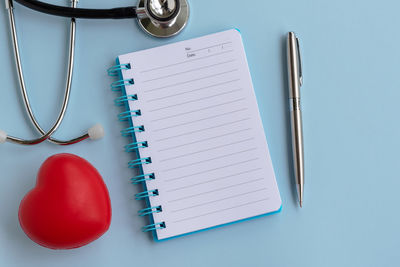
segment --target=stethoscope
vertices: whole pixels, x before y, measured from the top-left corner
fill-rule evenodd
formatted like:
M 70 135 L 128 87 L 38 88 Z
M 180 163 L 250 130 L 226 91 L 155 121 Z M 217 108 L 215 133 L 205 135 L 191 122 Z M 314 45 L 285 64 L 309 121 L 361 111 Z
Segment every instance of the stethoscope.
M 26 111 L 32 123 L 41 136 L 35 139 L 24 139 L 12 136 L 1 130 L 0 131 L 0 143 L 9 142 L 25 145 L 35 145 L 47 140 L 54 144 L 63 145 L 70 145 L 88 139 L 96 140 L 102 138 L 104 135 L 103 127 L 99 124 L 94 125 L 84 134 L 71 140 L 60 140 L 52 137 L 52 135 L 59 127 L 64 117 L 68 105 L 71 88 L 74 63 L 75 46 L 76 18 L 91 19 L 114 19 L 137 18 L 139 24 L 142 29 L 149 34 L 156 37 L 169 37 L 178 34 L 185 26 L 189 17 L 189 7 L 186 0 L 139 0 L 138 5 L 134 6 L 109 9 L 88 9 L 76 8 L 78 0 L 71 0 L 71 7 L 57 6 L 34 0 L 14 0 L 16 2 L 37 11 L 53 15 L 67 17 L 71 18 L 70 26 L 69 55 L 66 83 L 62 106 L 58 116 L 54 124 L 47 132 L 41 127 L 33 113 L 27 93 L 21 62 L 13 8 L 13 0 L 4 0 L 8 11 L 11 36 L 20 88 L 21 93 Z

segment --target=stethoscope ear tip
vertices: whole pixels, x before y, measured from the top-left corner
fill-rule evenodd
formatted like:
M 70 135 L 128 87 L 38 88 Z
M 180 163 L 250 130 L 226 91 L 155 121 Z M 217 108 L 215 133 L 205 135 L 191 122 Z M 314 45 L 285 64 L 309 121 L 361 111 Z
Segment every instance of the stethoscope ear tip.
M 7 133 L 5 131 L 1 130 L 0 131 L 0 144 L 2 144 L 6 142 L 7 138 Z
M 105 134 L 104 129 L 101 124 L 97 124 L 93 126 L 88 130 L 89 139 L 90 138 L 92 140 L 97 140 L 103 138 Z

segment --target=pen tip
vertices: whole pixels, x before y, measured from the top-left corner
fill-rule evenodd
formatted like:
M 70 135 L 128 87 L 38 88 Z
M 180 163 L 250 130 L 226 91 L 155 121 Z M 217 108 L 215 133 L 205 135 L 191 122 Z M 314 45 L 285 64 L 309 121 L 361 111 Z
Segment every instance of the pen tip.
M 298 195 L 298 199 L 300 207 L 302 208 L 303 204 L 303 185 L 297 184 L 296 187 Z

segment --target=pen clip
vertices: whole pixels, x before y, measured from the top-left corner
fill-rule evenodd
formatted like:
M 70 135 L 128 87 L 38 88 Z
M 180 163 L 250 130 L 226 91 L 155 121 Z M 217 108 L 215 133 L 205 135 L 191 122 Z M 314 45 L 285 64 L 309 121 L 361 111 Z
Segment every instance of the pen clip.
M 299 82 L 301 87 L 303 84 L 303 80 L 302 67 L 302 63 L 300 49 L 299 40 L 297 36 L 296 37 L 297 52 L 297 56 L 299 61 Z

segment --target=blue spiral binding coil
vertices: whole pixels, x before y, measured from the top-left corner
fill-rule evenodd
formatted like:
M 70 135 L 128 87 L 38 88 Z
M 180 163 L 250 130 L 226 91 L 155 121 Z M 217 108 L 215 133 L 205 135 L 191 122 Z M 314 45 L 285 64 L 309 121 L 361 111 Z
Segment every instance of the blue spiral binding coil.
M 119 114 L 118 113 L 118 117 L 119 121 L 127 121 L 132 117 L 137 117 L 142 115 L 140 114 L 142 114 L 140 109 L 138 110 L 130 110 L 123 112 Z
M 148 142 L 146 141 L 142 141 L 144 142 L 134 142 L 129 144 L 125 146 L 125 152 L 130 152 L 135 151 L 140 148 L 147 148 L 148 146 Z
M 148 148 L 148 141 L 143 141 L 137 142 L 135 134 L 137 133 L 144 132 L 145 130 L 144 126 L 134 126 L 131 118 L 141 116 L 142 114 L 141 110 L 130 110 L 129 105 L 129 101 L 138 101 L 138 94 L 127 95 L 123 88 L 136 84 L 135 83 L 134 79 L 122 79 L 121 74 L 121 70 L 128 70 L 132 68 L 131 64 L 119 64 L 112 67 L 107 70 L 109 76 L 117 76 L 121 77 L 120 80 L 113 82 L 110 87 L 112 91 L 118 92 L 122 92 L 122 96 L 116 98 L 114 102 L 116 106 L 125 106 L 126 110 L 117 115 L 120 121 L 128 121 L 131 127 L 121 130 L 121 135 L 125 137 L 133 137 L 134 141 L 124 147 L 126 152 L 136 152 L 138 158 L 128 162 L 128 168 L 135 168 L 139 167 L 142 174 L 131 178 L 131 184 L 143 184 L 146 191 L 135 194 L 135 200 L 146 200 L 149 206 L 143 209 L 138 211 L 139 216 L 144 216 L 162 212 L 162 206 L 155 206 L 151 207 L 149 200 L 150 197 L 155 197 L 159 195 L 159 190 L 157 189 L 147 190 L 145 182 L 151 180 L 155 180 L 155 174 L 153 173 L 144 174 L 141 166 L 145 164 L 151 164 L 152 162 L 151 157 L 140 158 L 138 148 Z M 152 216 L 150 216 L 150 224 L 143 227 L 141 231 L 146 232 L 167 228 L 165 222 L 154 222 Z
M 144 132 L 145 130 L 144 126 L 143 125 L 141 126 L 135 126 L 129 127 L 125 129 L 121 130 L 121 135 L 125 137 L 131 137 L 132 135 L 133 134 L 139 132 Z
M 123 87 L 131 85 L 134 85 L 134 79 L 123 79 L 121 80 L 116 81 L 112 83 L 111 84 L 111 90 L 114 91 L 121 91 Z
M 166 226 L 165 222 L 159 222 L 161 223 L 156 223 L 144 226 L 143 228 L 142 226 L 142 231 L 145 232 L 153 231 L 156 230 L 161 229 L 165 229 L 166 227 Z
M 134 95 L 124 95 L 115 99 L 114 102 L 116 106 L 124 106 L 126 102 L 130 101 L 134 101 L 138 100 L 138 98 L 136 94 Z
M 138 200 L 145 199 L 151 197 L 160 195 L 159 194 L 159 193 L 158 189 L 152 189 L 154 190 L 149 190 L 145 191 L 135 194 L 135 199 Z
M 152 157 L 148 157 L 146 158 L 141 158 L 134 160 L 129 161 L 128 163 L 128 167 L 130 168 L 134 168 L 139 167 L 139 166 L 144 164 L 148 164 L 152 163 L 151 158 Z
M 131 69 L 131 64 L 129 63 L 127 64 L 119 64 L 109 68 L 107 71 L 108 75 L 111 76 L 119 76 L 119 72 L 122 70 L 127 70 Z
M 154 213 L 158 213 L 162 212 L 162 207 L 160 206 L 156 206 L 154 207 L 145 208 L 143 209 L 138 211 L 138 215 L 140 216 L 144 216 L 149 215 Z
M 131 177 L 131 182 L 134 184 L 139 184 L 146 181 L 153 180 L 155 179 L 155 174 L 153 173 L 149 173 L 151 174 L 144 174 L 136 176 L 132 178 Z

